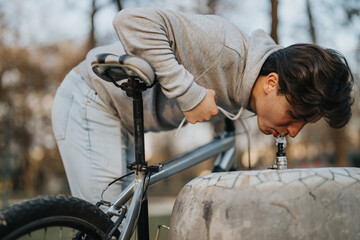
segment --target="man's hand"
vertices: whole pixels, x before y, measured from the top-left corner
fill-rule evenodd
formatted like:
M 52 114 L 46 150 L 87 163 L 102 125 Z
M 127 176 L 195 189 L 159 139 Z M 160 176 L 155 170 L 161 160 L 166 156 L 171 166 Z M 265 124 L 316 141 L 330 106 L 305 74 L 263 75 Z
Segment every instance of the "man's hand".
M 219 111 L 216 104 L 216 96 L 215 91 L 210 89 L 206 89 L 207 91 L 206 95 L 202 101 L 194 108 L 188 111 L 185 111 L 184 114 L 188 122 L 193 124 L 197 122 L 201 122 L 206 120 L 210 120 L 211 117 L 216 115 L 220 112 Z

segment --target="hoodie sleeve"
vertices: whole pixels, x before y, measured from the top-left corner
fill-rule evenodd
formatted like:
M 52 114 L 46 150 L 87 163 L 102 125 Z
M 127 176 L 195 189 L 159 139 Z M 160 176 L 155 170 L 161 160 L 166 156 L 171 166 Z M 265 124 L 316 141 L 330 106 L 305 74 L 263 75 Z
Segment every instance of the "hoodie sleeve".
M 171 20 L 171 14 L 167 15 L 164 10 L 132 8 L 134 9 L 125 9 L 119 12 L 115 17 L 113 21 L 113 25 L 126 53 L 142 57 L 148 61 L 154 68 L 163 92 L 169 98 L 176 98 L 182 111 L 186 111 L 190 110 L 200 103 L 206 94 L 206 89 L 195 82 L 192 74 L 184 68 L 184 66 L 177 61 L 173 48 L 175 43 L 172 37 L 172 31 L 176 31 L 178 22 L 174 16 Z

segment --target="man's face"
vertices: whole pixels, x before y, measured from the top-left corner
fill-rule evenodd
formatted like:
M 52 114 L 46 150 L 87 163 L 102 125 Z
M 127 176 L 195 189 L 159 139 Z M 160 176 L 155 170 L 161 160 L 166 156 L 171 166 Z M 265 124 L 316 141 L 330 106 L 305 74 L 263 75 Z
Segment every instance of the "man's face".
M 263 80 L 263 85 L 261 85 L 261 90 L 263 94 L 256 101 L 256 107 L 258 126 L 263 133 L 268 135 L 271 134 L 275 136 L 279 135 L 283 136 L 288 135 L 294 138 L 307 123 L 314 123 L 318 121 L 321 117 L 319 116 L 315 116 L 308 119 L 296 119 L 291 116 L 297 115 L 296 114 L 287 100 L 285 95 L 278 94 L 279 85 L 276 79 L 277 75 L 275 75 Z
M 289 103 L 284 95 L 279 95 L 275 95 L 267 98 L 267 99 L 257 110 L 257 119 L 259 128 L 263 133 L 268 135 L 272 133 L 275 137 L 278 135 L 284 136 L 287 135 L 294 138 L 307 123 L 313 123 L 318 121 L 321 117 L 316 116 L 309 119 L 293 119 L 292 109 Z

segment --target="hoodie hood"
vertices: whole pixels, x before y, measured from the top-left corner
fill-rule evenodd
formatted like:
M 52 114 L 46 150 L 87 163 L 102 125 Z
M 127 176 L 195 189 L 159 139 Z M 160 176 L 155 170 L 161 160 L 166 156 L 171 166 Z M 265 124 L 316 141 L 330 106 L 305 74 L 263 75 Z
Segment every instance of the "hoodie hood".
M 242 84 L 238 85 L 236 92 L 237 97 L 236 101 L 243 106 L 246 107 L 248 106 L 251 93 L 253 87 L 256 81 L 262 66 L 269 55 L 283 48 L 282 46 L 276 44 L 272 38 L 263 30 L 255 30 L 251 35 L 249 39 L 245 64 L 244 75 L 243 74 Z

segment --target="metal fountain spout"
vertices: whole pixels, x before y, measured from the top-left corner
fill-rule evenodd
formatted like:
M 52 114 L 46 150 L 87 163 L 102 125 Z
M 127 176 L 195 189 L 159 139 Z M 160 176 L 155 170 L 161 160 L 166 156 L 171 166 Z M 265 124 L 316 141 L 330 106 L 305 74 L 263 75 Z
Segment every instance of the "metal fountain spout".
M 277 147 L 278 147 L 278 150 L 276 154 L 276 158 L 274 164 L 268 167 L 270 169 L 275 169 L 280 170 L 287 169 L 287 159 L 286 154 L 284 150 L 286 146 L 286 138 L 281 136 L 279 136 L 275 138 Z

